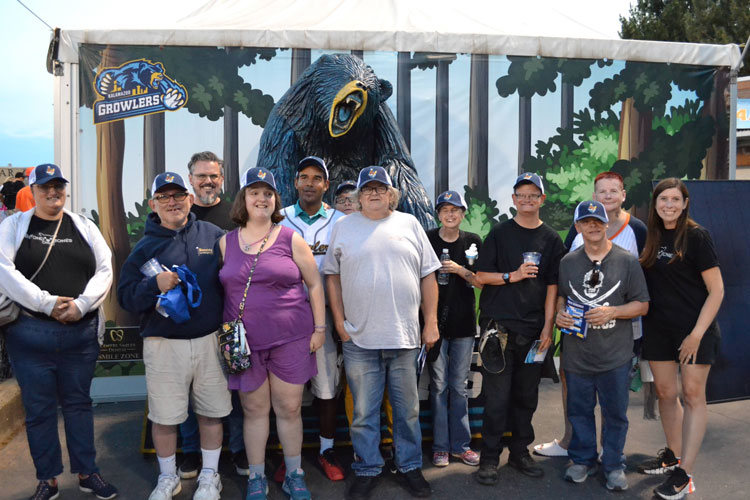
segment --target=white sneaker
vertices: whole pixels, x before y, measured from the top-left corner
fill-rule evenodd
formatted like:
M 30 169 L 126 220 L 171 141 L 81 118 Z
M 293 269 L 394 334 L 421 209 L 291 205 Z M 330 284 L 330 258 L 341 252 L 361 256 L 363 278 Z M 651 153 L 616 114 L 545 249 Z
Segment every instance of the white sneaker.
M 222 485 L 219 474 L 210 469 L 203 469 L 198 478 L 198 487 L 193 497 L 193 500 L 219 500 L 222 487 Z
M 541 456 L 554 457 L 561 457 L 568 456 L 567 449 L 563 448 L 559 443 L 558 439 L 553 439 L 553 441 L 537 445 L 534 446 L 534 453 Z
M 181 492 L 181 482 L 179 477 L 175 474 L 160 474 L 159 476 L 157 485 L 148 498 L 148 500 L 171 500 L 173 497 Z

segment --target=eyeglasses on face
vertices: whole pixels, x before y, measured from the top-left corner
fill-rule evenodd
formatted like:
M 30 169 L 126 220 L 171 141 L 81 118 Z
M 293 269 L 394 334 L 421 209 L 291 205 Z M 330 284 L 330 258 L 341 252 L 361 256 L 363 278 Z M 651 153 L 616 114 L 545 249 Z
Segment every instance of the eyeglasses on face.
M 354 204 L 355 201 L 353 197 L 349 196 L 340 196 L 335 199 L 335 203 L 344 205 L 345 204 Z
M 36 184 L 36 187 L 41 190 L 46 192 L 51 190 L 62 191 L 66 189 L 66 183 L 62 182 L 51 182 L 43 184 Z
M 378 186 L 365 186 L 359 189 L 362 194 L 368 195 L 374 192 L 378 194 L 384 194 L 388 191 L 388 186 L 382 185 Z
M 601 277 L 601 262 L 596 259 L 593 263 L 593 269 L 587 284 L 588 288 L 595 288 L 599 284 Z
M 514 195 L 517 199 L 526 201 L 531 200 L 538 200 L 540 199 L 542 195 L 538 193 L 527 194 L 519 193 L 514 193 Z
M 217 181 L 221 176 L 217 174 L 196 174 L 192 176 L 194 177 L 194 178 L 201 182 L 206 181 L 204 180 L 209 179 L 213 182 Z
M 181 202 L 185 200 L 188 196 L 188 192 L 184 191 L 179 191 L 181 192 L 176 192 L 171 194 L 161 193 L 157 194 L 153 197 L 158 203 L 163 204 L 167 204 L 170 198 L 174 199 L 175 202 Z

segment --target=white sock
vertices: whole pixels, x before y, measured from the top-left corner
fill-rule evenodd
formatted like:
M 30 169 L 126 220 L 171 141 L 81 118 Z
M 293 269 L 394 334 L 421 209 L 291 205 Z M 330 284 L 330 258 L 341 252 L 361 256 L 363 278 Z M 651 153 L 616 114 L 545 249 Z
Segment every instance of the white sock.
M 334 439 L 332 438 L 326 438 L 321 435 L 319 439 L 320 439 L 320 449 L 319 453 L 321 454 L 327 450 L 331 448 L 333 448 L 334 443 Z
M 284 455 L 284 460 L 286 468 L 286 476 L 290 475 L 297 470 L 301 468 L 301 455 L 292 456 L 288 456 Z
M 250 464 L 249 466 L 250 474 L 251 476 L 255 474 L 260 475 L 258 476 L 264 477 L 265 475 L 265 463 L 261 463 L 259 464 Z
M 160 470 L 160 474 L 170 475 L 172 476 L 176 475 L 176 454 L 171 455 L 166 457 L 161 457 L 157 455 Z
M 218 471 L 218 465 L 221 451 L 221 447 L 214 450 L 208 450 L 201 448 L 202 458 L 202 464 L 203 470 L 209 469 L 214 472 L 214 473 Z

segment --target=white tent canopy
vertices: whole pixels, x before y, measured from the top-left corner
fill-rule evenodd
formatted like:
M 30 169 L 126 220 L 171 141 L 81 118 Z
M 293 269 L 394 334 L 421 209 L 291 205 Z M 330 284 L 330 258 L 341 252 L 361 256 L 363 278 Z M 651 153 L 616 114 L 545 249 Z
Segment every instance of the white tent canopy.
M 167 28 L 150 29 L 121 27 L 62 31 L 59 58 L 62 62 L 78 62 L 78 44 L 220 46 L 266 47 L 377 51 L 407 51 L 490 54 L 641 61 L 735 67 L 741 57 L 738 45 L 715 45 L 609 39 L 607 34 L 585 24 L 575 16 L 587 5 L 596 9 L 597 1 L 554 2 L 550 0 L 525 0 L 521 2 L 480 0 L 211 0 L 198 10 Z

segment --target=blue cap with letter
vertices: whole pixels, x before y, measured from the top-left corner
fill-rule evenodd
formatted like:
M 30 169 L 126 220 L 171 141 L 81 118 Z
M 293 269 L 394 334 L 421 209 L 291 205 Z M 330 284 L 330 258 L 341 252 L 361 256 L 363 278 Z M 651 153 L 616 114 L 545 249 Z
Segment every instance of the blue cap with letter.
M 42 185 L 55 179 L 59 179 L 66 183 L 69 181 L 63 177 L 61 170 L 57 165 L 51 164 L 41 164 L 32 169 L 29 175 L 29 185 Z
M 608 217 L 605 208 L 601 202 L 591 200 L 589 201 L 584 201 L 578 204 L 575 213 L 574 221 L 577 222 L 586 218 L 595 218 L 606 224 L 608 223 Z
M 380 166 L 370 166 L 362 169 L 358 175 L 357 189 L 360 189 L 368 183 L 375 181 L 379 182 L 388 186 L 392 186 L 392 182 L 390 177 L 384 168 Z
M 441 204 L 450 204 L 463 209 L 467 210 L 467 205 L 463 197 L 456 191 L 449 190 L 442 193 L 437 197 L 435 205 L 435 209 L 438 210 Z
M 163 188 L 173 186 L 185 191 L 188 191 L 182 178 L 179 174 L 172 172 L 165 172 L 156 176 L 152 184 L 151 193 L 155 194 Z
M 255 183 L 264 183 L 276 192 L 277 189 L 273 173 L 262 167 L 254 167 L 249 169 L 243 174 L 240 189 Z
M 542 180 L 540 176 L 535 173 L 530 172 L 526 172 L 518 176 L 513 186 L 514 191 L 519 185 L 529 183 L 534 185 L 540 189 L 542 196 L 544 193 L 544 189 Z

